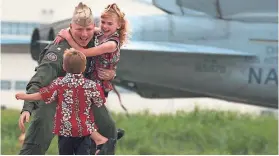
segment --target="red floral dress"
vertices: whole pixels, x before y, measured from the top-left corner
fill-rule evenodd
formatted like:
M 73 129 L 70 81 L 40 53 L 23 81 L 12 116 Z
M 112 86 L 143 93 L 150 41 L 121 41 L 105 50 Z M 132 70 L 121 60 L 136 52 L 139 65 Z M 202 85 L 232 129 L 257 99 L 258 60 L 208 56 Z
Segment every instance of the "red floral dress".
M 93 81 L 84 78 L 82 74 L 73 74 L 67 73 L 65 77 L 59 77 L 52 82 L 49 86 L 41 88 L 40 93 L 42 97 L 46 104 L 49 104 L 56 100 L 57 102 L 56 113 L 54 117 L 54 124 L 53 133 L 57 135 L 62 136 L 80 137 L 90 135 L 97 128 L 94 121 L 94 117 L 91 109 L 91 105 L 94 104 L 100 107 L 105 103 L 105 99 L 103 91 L 100 86 Z
M 117 32 L 113 33 L 111 36 L 104 40 L 105 41 L 100 42 L 100 38 L 104 35 L 103 34 L 101 31 L 100 33 L 96 34 L 95 41 L 95 46 L 97 46 L 104 43 L 108 41 L 114 41 L 117 43 L 117 47 L 114 52 L 110 53 L 107 53 L 97 56 L 94 57 L 93 70 L 93 80 L 94 80 L 103 87 L 104 91 L 107 92 L 111 91 L 112 89 L 112 85 L 111 81 L 106 81 L 102 80 L 98 77 L 97 70 L 99 68 L 109 69 L 113 69 L 116 70 L 116 66 L 120 59 L 120 48 L 119 33 Z

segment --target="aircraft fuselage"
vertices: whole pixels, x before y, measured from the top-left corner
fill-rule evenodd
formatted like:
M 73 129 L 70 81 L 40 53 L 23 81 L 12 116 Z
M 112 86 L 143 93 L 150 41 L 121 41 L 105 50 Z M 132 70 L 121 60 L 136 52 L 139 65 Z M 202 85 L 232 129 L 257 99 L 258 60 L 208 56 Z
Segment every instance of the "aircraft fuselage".
M 277 24 L 250 23 L 235 21 L 227 21 L 215 19 L 166 15 L 158 18 L 146 17 L 145 22 L 146 27 L 143 29 L 136 29 L 143 26 L 134 21 L 133 26 L 137 26 L 133 31 L 133 40 L 158 42 L 169 43 L 180 43 L 205 46 L 229 49 L 231 50 L 247 52 L 255 55 L 254 57 L 246 56 L 232 56 L 208 54 L 206 50 L 203 54 L 199 54 L 192 51 L 187 53 L 179 52 L 167 52 L 136 50 L 138 51 L 121 50 L 121 61 L 118 66 L 117 74 L 120 79 L 135 83 L 135 85 L 125 86 L 129 88 L 137 87 L 138 92 L 143 96 L 152 98 L 181 97 L 209 96 L 233 101 L 249 103 L 270 107 L 277 107 L 278 99 L 278 53 Z M 148 89 L 154 90 L 149 93 Z M 179 90 L 179 93 L 174 91 Z

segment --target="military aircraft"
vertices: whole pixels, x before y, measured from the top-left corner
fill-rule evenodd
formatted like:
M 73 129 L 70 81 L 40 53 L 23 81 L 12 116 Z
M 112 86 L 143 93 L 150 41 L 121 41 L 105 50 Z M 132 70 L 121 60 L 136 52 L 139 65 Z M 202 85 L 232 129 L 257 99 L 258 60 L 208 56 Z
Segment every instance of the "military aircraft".
M 147 98 L 174 98 L 197 97 L 211 97 L 225 100 L 278 109 L 278 39 L 277 0 L 187 0 L 153 0 L 152 4 L 167 13 L 162 15 L 142 16 L 128 16 L 132 29 L 132 37 L 130 43 L 121 49 L 121 60 L 117 69 L 117 76 L 113 82 L 117 85 L 136 92 L 141 96 Z M 53 40 L 56 34 L 60 29 L 68 27 L 70 19 L 65 20 L 42 26 L 37 28 L 33 31 L 31 43 L 31 52 L 33 60 L 37 60 L 40 52 L 46 44 Z M 94 20 L 98 22 L 98 17 Z

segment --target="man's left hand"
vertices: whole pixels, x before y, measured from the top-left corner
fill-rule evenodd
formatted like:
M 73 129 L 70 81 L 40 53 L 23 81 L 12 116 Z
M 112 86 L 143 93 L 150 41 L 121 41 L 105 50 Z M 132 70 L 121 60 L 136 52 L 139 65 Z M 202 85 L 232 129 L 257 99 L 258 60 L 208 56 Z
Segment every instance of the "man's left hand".
M 98 71 L 98 76 L 100 79 L 108 81 L 108 80 L 112 80 L 114 78 L 115 74 L 115 70 L 109 69 L 99 68 Z

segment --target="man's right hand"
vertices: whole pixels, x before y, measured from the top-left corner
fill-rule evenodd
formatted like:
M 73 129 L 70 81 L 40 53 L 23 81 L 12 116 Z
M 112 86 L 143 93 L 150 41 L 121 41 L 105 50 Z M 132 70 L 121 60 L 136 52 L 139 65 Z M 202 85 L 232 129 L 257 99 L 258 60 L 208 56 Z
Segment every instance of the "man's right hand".
M 30 117 L 30 113 L 27 111 L 26 111 L 22 112 L 22 114 L 20 116 L 18 123 L 20 129 L 22 133 L 25 133 L 25 127 L 24 123 L 27 122 L 29 122 Z

